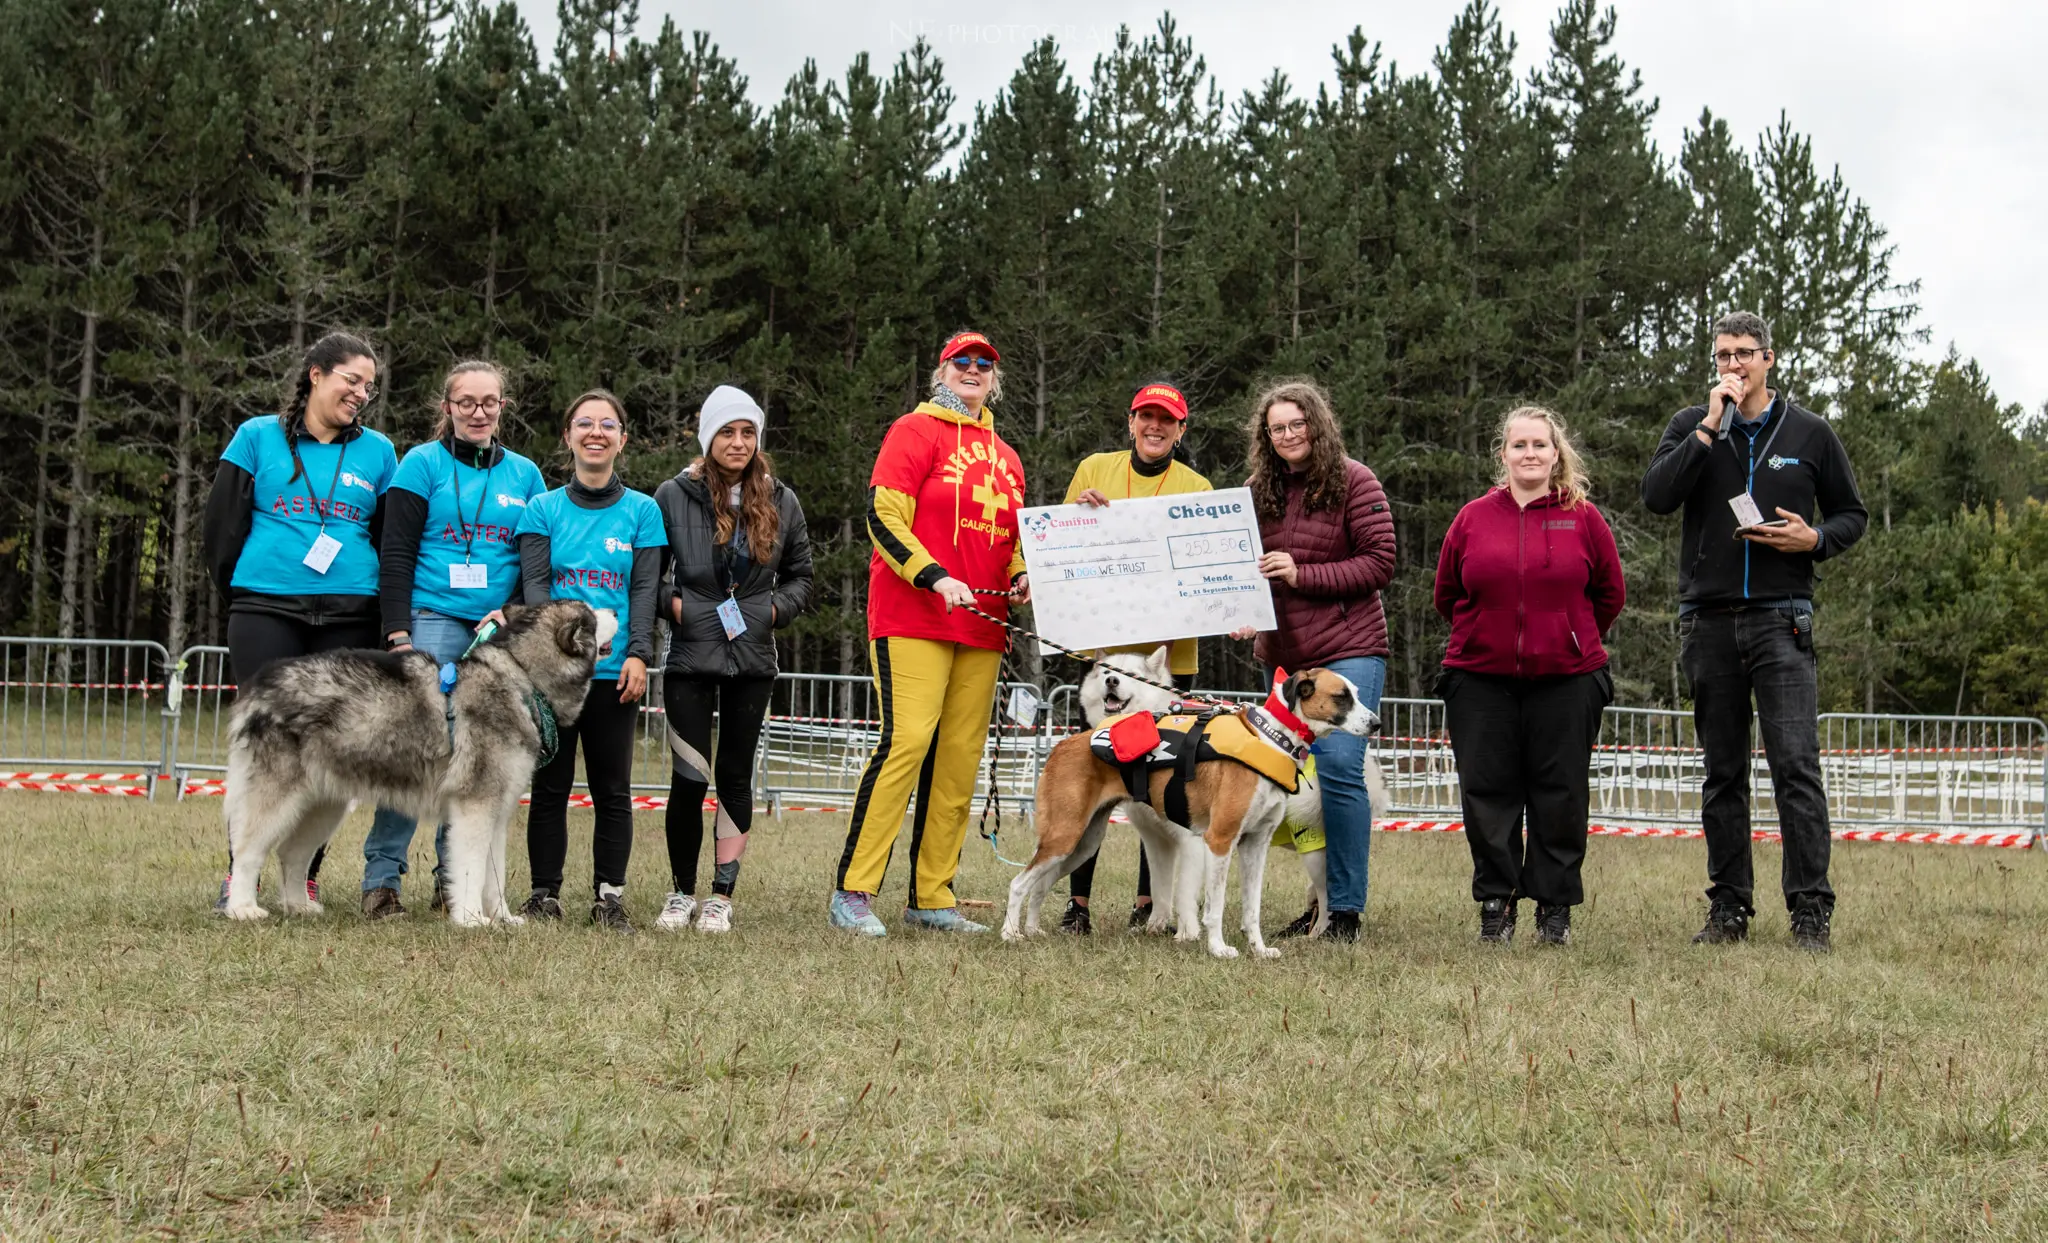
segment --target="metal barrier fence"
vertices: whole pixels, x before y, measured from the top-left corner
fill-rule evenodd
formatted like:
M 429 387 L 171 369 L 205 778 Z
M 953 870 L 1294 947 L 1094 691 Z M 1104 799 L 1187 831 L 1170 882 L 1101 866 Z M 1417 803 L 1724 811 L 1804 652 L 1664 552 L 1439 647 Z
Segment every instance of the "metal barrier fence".
M 227 713 L 233 692 L 226 648 L 194 645 L 174 660 L 156 642 L 0 637 L 0 788 L 148 795 L 165 779 L 179 792 L 217 793 L 225 766 Z M 2048 844 L 2048 725 L 2031 718 L 1937 717 L 1824 714 L 1819 721 L 1823 783 L 1836 830 L 1875 838 L 1925 832 L 1947 839 Z M 778 679 L 754 762 L 755 793 L 772 809 L 848 806 L 881 729 L 873 682 L 857 675 L 791 674 Z M 1592 766 L 1593 818 L 1598 823 L 1649 826 L 1698 825 L 1703 764 L 1689 712 L 1611 707 L 1604 716 Z M 979 796 L 992 778 L 1009 810 L 1030 813 L 1039 771 L 1052 744 L 1083 727 L 1078 686 L 1004 683 L 976 781 Z M 1392 795 L 1386 816 L 1455 820 L 1460 810 L 1456 769 L 1440 700 L 1386 698 L 1375 750 Z M 652 677 L 636 748 L 632 785 L 638 793 L 667 793 L 671 765 L 659 677 Z M 1753 753 L 1749 782 L 1752 822 L 1768 831 L 1778 818 L 1768 768 L 1760 748 Z M 1021 688 L 1039 700 L 1034 720 L 1019 722 L 1008 714 L 1012 693 Z M 1194 692 L 1210 699 L 1257 700 L 1257 692 Z

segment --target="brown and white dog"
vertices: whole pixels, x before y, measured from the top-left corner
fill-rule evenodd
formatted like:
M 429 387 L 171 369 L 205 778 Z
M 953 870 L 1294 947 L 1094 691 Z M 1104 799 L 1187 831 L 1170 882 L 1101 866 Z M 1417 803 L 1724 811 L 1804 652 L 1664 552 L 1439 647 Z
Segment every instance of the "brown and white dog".
M 1209 953 L 1220 958 L 1237 958 L 1239 951 L 1225 941 L 1222 926 L 1231 853 L 1241 854 L 1242 925 L 1254 955 L 1271 958 L 1280 952 L 1264 944 L 1260 907 L 1267 848 L 1289 800 L 1286 788 L 1242 763 L 1219 759 L 1200 762 L 1186 788 L 1189 824 L 1177 826 L 1153 808 L 1164 805 L 1169 771 L 1150 773 L 1150 805 L 1132 800 L 1118 769 L 1094 755 L 1089 734 L 1061 740 L 1049 753 L 1037 787 L 1038 847 L 1029 865 L 1012 882 L 1002 935 L 1010 941 L 1041 933 L 1040 908 L 1055 882 L 1096 853 L 1113 812 L 1123 806 L 1152 858 L 1155 875 L 1169 878 L 1170 897 L 1153 903 L 1153 931 L 1177 919 L 1179 940 L 1192 941 L 1206 930 Z M 1313 668 L 1284 679 L 1266 704 L 1246 709 L 1256 734 L 1290 736 L 1303 748 L 1334 730 L 1368 737 L 1377 726 L 1377 715 L 1361 703 L 1355 685 L 1331 669 Z M 1200 919 L 1194 906 L 1197 874 L 1202 882 Z

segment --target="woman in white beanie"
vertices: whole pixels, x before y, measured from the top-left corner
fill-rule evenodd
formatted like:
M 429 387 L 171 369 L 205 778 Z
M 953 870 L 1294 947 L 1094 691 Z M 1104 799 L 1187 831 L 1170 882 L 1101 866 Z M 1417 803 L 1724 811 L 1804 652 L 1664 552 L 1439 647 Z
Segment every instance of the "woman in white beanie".
M 698 435 L 703 454 L 653 493 L 667 529 L 672 576 L 662 592 L 661 613 L 675 625 L 662 681 L 673 772 L 665 827 L 674 885 L 655 926 L 664 930 L 730 931 L 733 910 L 732 897 L 753 811 L 752 763 L 778 667 L 774 630 L 786 626 L 809 604 L 812 590 L 812 557 L 802 508 L 793 490 L 772 475 L 772 462 L 759 448 L 765 418 L 757 403 L 738 387 L 720 386 L 701 407 Z M 700 906 L 696 896 L 705 793 L 716 786 L 713 892 Z M 719 725 L 715 759 L 711 743 L 714 713 Z

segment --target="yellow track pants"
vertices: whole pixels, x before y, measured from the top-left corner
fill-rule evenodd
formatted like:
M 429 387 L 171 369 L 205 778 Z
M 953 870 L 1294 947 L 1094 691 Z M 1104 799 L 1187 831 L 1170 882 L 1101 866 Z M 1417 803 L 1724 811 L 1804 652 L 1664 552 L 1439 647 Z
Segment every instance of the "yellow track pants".
M 880 738 L 861 775 L 835 886 L 841 890 L 878 893 L 911 796 L 917 795 L 910 848 L 911 880 L 907 905 L 914 909 L 947 909 L 957 905 L 951 886 L 958 870 L 972 797 L 987 735 L 1002 653 L 950 642 L 896 637 L 871 640 L 870 655 L 880 708 Z

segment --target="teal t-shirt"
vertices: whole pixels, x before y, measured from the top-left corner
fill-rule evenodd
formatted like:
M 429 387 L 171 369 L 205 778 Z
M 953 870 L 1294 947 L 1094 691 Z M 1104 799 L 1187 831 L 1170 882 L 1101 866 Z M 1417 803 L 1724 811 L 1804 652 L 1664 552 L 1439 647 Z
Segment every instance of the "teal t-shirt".
M 384 434 L 367 428 L 354 438 L 325 444 L 304 435 L 296 442 L 303 469 L 293 481 L 294 465 L 278 415 L 260 415 L 241 423 L 221 458 L 247 472 L 255 482 L 250 528 L 230 582 L 233 589 L 280 596 L 333 595 L 378 595 L 378 557 L 370 537 L 371 519 L 398 466 L 394 446 Z M 342 545 L 322 573 L 304 562 L 322 531 Z
M 546 492 L 530 501 L 518 526 L 518 534 L 534 533 L 549 537 L 551 553 L 551 599 L 578 599 L 596 608 L 612 609 L 619 627 L 610 655 L 602 660 L 593 674 L 595 680 L 616 679 L 623 665 L 631 626 L 630 605 L 631 570 L 636 549 L 662 547 L 666 542 L 666 530 L 658 505 L 648 495 L 627 488 L 608 508 L 592 510 L 578 507 L 563 488 Z
M 490 468 L 479 469 L 460 461 L 438 440 L 411 448 L 400 463 L 390 486 L 416 494 L 428 502 L 417 561 L 412 602 L 414 608 L 473 622 L 513 597 L 520 575 L 516 532 L 530 500 L 547 490 L 537 465 L 508 448 Z M 485 576 L 478 587 L 455 587 L 450 567 L 480 567 Z

